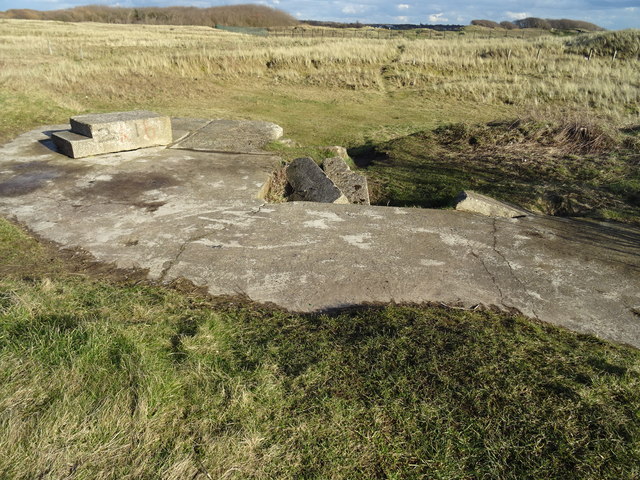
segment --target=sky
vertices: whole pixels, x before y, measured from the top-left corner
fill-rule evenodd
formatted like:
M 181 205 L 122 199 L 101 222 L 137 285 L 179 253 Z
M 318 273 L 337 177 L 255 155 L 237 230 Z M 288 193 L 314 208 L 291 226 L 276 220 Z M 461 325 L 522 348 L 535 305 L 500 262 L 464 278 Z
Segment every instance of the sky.
M 520 19 L 530 16 L 544 18 L 567 18 L 591 22 L 608 29 L 640 28 L 640 0 L 477 0 L 473 2 L 466 0 L 435 0 L 431 2 L 404 0 L 267 0 L 224 0 L 220 1 L 190 0 L 0 0 L 0 11 L 22 8 L 41 10 L 63 9 L 81 5 L 96 4 L 125 7 L 142 6 L 193 6 L 204 7 L 248 3 L 258 3 L 281 9 L 300 19 L 370 23 L 467 24 L 474 19 L 487 19 L 496 21 Z

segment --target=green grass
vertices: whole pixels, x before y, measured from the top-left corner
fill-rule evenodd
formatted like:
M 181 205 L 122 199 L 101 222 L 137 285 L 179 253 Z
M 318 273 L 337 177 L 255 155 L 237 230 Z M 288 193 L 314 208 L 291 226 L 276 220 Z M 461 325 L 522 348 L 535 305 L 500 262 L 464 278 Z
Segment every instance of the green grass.
M 365 172 L 371 182 L 376 203 L 385 205 L 439 208 L 451 206 L 456 195 L 463 190 L 474 190 L 531 210 L 553 215 L 584 216 L 638 223 L 640 219 L 640 204 L 638 195 L 640 183 L 639 151 L 636 144 L 638 135 L 637 129 L 629 129 L 625 132 L 602 128 L 599 124 L 584 119 L 564 122 L 525 120 L 479 124 L 451 124 L 382 142 L 373 142 L 351 150 L 358 164 L 366 166 Z
M 151 285 L 109 282 L 66 269 L 56 254 L 2 219 L 0 223 L 0 380 L 0 478 L 297 478 L 633 478 L 640 475 L 640 355 L 638 351 L 522 318 L 485 311 L 467 311 L 428 306 L 396 306 L 361 308 L 328 315 L 299 315 L 257 306 L 238 298 L 220 301 Z

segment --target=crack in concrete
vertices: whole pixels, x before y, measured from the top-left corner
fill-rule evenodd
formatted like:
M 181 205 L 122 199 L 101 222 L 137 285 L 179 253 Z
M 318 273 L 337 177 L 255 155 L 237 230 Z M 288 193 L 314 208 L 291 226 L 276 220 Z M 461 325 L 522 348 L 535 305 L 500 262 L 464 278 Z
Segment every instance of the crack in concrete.
M 182 256 L 188 245 L 199 240 L 206 238 L 209 234 L 199 234 L 188 238 L 183 242 L 181 244 L 176 255 L 172 260 L 168 260 L 168 265 L 163 268 L 158 279 L 160 283 L 164 283 L 166 277 L 169 272 L 179 261 L 181 256 Z
M 513 267 L 511 263 L 502 252 L 498 249 L 497 245 L 498 237 L 498 232 L 497 219 L 493 217 L 492 226 L 492 235 L 493 239 L 492 246 L 493 251 L 501 258 L 507 266 L 512 277 L 517 283 L 525 294 L 529 300 L 529 304 L 532 312 L 535 318 L 539 320 L 538 315 L 534 307 L 534 302 L 533 297 L 528 291 L 523 281 L 517 276 Z
M 472 256 L 473 256 L 480 262 L 484 269 L 491 279 L 491 280 L 499 294 L 500 298 L 500 304 L 505 307 L 506 307 L 503 302 L 504 298 L 504 295 L 495 277 L 491 272 L 487 266 L 483 258 L 478 255 L 475 251 L 471 249 L 470 251 Z

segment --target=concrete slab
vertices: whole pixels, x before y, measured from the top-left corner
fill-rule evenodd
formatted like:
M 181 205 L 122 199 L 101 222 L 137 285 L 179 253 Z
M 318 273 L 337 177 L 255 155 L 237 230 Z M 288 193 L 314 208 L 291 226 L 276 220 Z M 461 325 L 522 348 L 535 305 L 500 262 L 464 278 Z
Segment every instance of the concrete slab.
M 182 140 L 191 134 L 192 134 L 212 121 L 209 119 L 199 119 L 176 117 L 171 117 L 171 124 L 173 137 L 172 142 L 176 143 Z
M 258 301 L 271 302 L 293 310 L 312 311 L 370 302 L 440 302 L 465 306 L 481 304 L 521 310 L 524 314 L 578 331 L 640 347 L 640 319 L 633 309 L 640 310 L 640 230 L 620 225 L 531 215 L 523 218 L 493 218 L 464 212 L 296 202 L 268 206 L 255 197 L 278 158 L 266 155 L 233 155 L 159 148 L 97 156 L 91 163 L 71 159 L 55 152 L 48 136 L 41 129 L 24 134 L 0 149 L 0 214 L 17 219 L 35 232 L 66 247 L 82 247 L 98 259 L 122 267 L 148 268 L 150 278 L 165 283 L 182 276 L 206 287 L 212 295 L 242 293 Z
M 73 158 L 82 158 L 100 153 L 104 153 L 97 142 L 93 139 L 67 130 L 63 131 L 52 133 L 53 140 L 61 153 Z
M 169 117 L 148 111 L 139 110 L 133 111 L 80 115 L 70 118 L 71 131 L 75 133 L 89 137 L 99 142 L 119 141 L 123 142 L 134 141 L 161 142 L 144 146 L 167 145 L 171 140 L 171 123 Z
M 172 148 L 205 151 L 239 153 L 264 153 L 265 145 L 282 137 L 284 131 L 277 125 L 269 122 L 236 120 L 213 120 L 187 138 L 173 146 Z

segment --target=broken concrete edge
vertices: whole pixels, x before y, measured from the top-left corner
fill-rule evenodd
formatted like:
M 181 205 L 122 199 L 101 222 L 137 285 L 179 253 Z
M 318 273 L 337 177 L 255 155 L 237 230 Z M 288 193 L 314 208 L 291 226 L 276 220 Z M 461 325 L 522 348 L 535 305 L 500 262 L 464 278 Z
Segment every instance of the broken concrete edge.
M 336 200 L 330 203 L 370 205 L 367 178 L 363 175 L 353 171 L 347 162 L 340 156 L 334 157 L 324 158 L 318 162 L 310 157 L 301 157 L 289 162 L 283 160 L 281 166 L 272 172 L 268 181 L 261 189 L 257 197 L 271 203 L 276 203 L 300 201 L 317 201 L 319 200 L 309 200 L 300 196 L 300 192 L 296 193 L 294 187 L 289 182 L 286 171 L 291 164 L 298 161 L 312 161 L 320 168 L 320 172 L 316 171 L 317 179 L 324 183 L 324 176 L 343 194 Z M 306 168 L 312 168 L 310 162 Z M 328 203 L 325 201 L 318 201 L 322 203 Z M 321 171 L 324 175 L 320 177 Z
M 389 307 L 428 308 L 437 308 L 448 310 L 490 312 L 506 315 L 519 316 L 537 324 L 549 325 L 575 335 L 584 335 L 567 328 L 526 315 L 516 308 L 502 305 L 458 301 L 452 302 L 429 301 L 425 302 L 364 302 L 344 304 L 319 308 L 311 311 L 299 310 L 283 307 L 271 302 L 261 302 L 251 299 L 245 292 L 232 295 L 215 295 L 210 293 L 207 285 L 196 283 L 182 275 L 167 281 L 157 278 L 149 278 L 149 268 L 132 267 L 128 268 L 117 267 L 116 262 L 106 262 L 98 260 L 92 253 L 81 247 L 66 247 L 35 232 L 26 225 L 19 222 L 16 217 L 1 217 L 36 240 L 50 256 L 55 256 L 64 262 L 65 268 L 72 273 L 81 273 L 90 277 L 124 285 L 147 285 L 168 288 L 183 294 L 200 297 L 215 306 L 233 306 L 244 305 L 275 312 L 281 312 L 314 317 L 319 315 L 336 316 L 344 313 L 368 310 L 377 310 Z M 636 347 L 628 343 L 615 341 L 615 343 Z
M 495 217 L 516 218 L 532 215 L 532 213 L 519 207 L 470 190 L 459 192 L 454 201 L 455 205 L 455 210 L 462 211 Z

